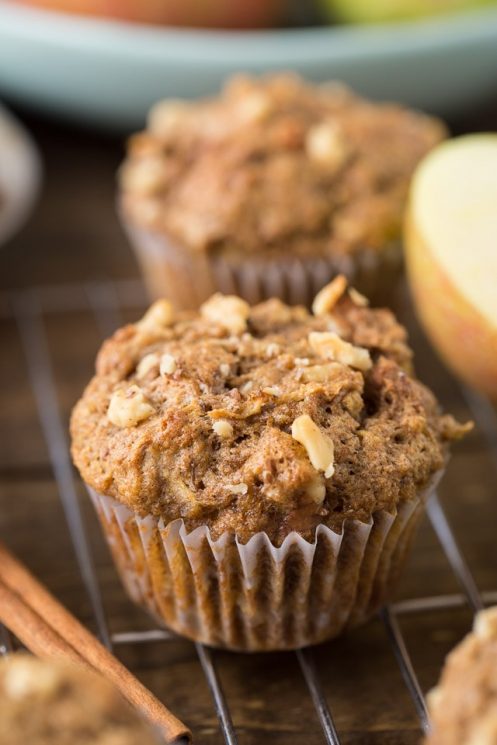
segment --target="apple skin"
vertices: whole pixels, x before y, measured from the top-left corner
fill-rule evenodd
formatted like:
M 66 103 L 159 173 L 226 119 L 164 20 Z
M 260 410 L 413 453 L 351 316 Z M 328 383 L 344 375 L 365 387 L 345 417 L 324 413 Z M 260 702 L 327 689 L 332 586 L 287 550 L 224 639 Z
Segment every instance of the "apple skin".
M 204 28 L 229 28 L 236 29 L 266 27 L 281 19 L 282 12 L 285 5 L 285 0 L 16 0 L 20 3 L 50 10 L 88 16 L 96 16 L 125 21 L 161 25 Z
M 405 20 L 427 17 L 472 9 L 491 4 L 494 0 L 321 0 L 321 4 L 325 13 L 333 20 L 340 20 L 350 23 L 372 23 Z
M 431 251 L 424 238 L 414 224 L 408 207 L 405 223 L 404 243 L 407 273 L 418 316 L 433 345 L 449 368 L 465 382 L 489 397 L 492 401 L 497 401 L 497 325 L 492 326 L 480 312 L 468 302 L 454 285 Z

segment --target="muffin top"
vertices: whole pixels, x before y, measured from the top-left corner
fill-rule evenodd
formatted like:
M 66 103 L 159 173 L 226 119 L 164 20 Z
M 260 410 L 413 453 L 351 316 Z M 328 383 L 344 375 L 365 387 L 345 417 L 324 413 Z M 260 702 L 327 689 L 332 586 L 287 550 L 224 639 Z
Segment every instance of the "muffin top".
M 276 545 L 293 529 L 310 539 L 319 522 L 339 530 L 345 518 L 369 519 L 374 510 L 391 509 L 414 496 L 444 464 L 447 442 L 465 431 L 449 416 L 442 416 L 431 392 L 413 377 L 406 332 L 389 311 L 370 309 L 361 295 L 346 288 L 346 280 L 341 275 L 316 296 L 313 316 L 303 307 L 290 307 L 275 299 L 251 307 L 238 297 L 215 295 L 196 312 L 176 313 L 166 300 L 156 302 L 139 323 L 125 326 L 103 345 L 97 360 L 97 372 L 73 411 L 71 424 L 73 457 L 85 481 L 99 493 L 112 496 L 141 514 L 153 513 L 168 522 L 181 517 L 189 530 L 206 523 L 214 536 L 232 531 L 244 542 L 257 531 L 266 531 Z
M 432 732 L 425 741 L 425 745 L 497 745 L 497 606 L 478 613 L 473 630 L 448 656 L 439 685 L 430 692 L 428 702 L 432 720 Z
M 123 213 L 136 224 L 166 233 L 171 239 L 191 250 L 219 252 L 242 252 L 279 251 L 305 255 L 339 255 L 366 249 L 378 249 L 399 236 L 401 216 L 411 175 L 418 161 L 446 134 L 440 121 L 392 104 L 378 104 L 362 99 L 340 84 L 310 85 L 289 73 L 260 79 L 236 78 L 227 84 L 219 97 L 191 103 L 184 101 L 163 101 L 150 111 L 147 130 L 130 139 L 127 159 L 120 173 Z
M 80 668 L 43 661 L 26 654 L 18 653 L 0 660 L 0 745 L 157 745 L 157 740 L 150 729 L 142 722 L 110 684 L 99 676 Z

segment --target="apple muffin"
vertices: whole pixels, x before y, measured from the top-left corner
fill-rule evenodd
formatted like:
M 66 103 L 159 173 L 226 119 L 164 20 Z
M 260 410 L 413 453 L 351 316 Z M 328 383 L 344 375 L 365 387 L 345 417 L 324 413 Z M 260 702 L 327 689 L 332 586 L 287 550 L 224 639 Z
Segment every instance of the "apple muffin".
M 138 717 L 114 688 L 101 677 L 80 668 L 41 660 L 24 653 L 16 653 L 0 660 L 0 745 L 158 745 L 159 741 L 150 728 Z
M 448 656 L 439 684 L 429 694 L 428 701 L 432 722 L 431 734 L 425 739 L 425 745 L 497 745 L 497 606 L 480 612 L 476 617 L 473 630 Z
M 410 177 L 418 161 L 446 135 L 442 122 L 394 104 L 379 104 L 362 99 L 340 84 L 311 85 L 287 73 L 260 79 L 234 78 L 218 97 L 194 102 L 164 100 L 151 109 L 146 130 L 130 138 L 126 159 L 119 173 L 119 209 L 153 297 L 169 297 L 178 308 L 196 308 L 216 291 L 237 294 L 253 304 L 275 296 L 289 302 L 309 305 L 315 293 L 338 273 L 343 273 L 363 292 L 378 299 L 390 291 L 399 267 L 401 222 Z
M 449 444 L 466 430 L 441 412 L 433 395 L 414 377 L 406 333 L 388 310 L 373 310 L 341 274 L 315 297 L 313 312 L 272 299 L 252 307 L 236 296 L 213 295 L 198 311 L 175 311 L 167 300 L 157 301 L 139 322 L 123 328 L 104 344 L 98 356 L 96 374 L 73 411 L 71 425 L 73 458 L 91 492 L 124 582 L 133 597 L 174 630 L 206 643 L 241 649 L 279 649 L 319 642 L 368 617 L 391 592 L 428 492 L 443 470 Z

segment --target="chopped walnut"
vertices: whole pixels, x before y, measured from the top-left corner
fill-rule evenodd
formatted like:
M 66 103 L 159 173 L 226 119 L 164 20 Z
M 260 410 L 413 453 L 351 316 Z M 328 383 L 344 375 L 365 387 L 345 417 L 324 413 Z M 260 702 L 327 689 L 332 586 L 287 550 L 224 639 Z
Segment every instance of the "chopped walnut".
M 253 90 L 241 97 L 237 104 L 237 112 L 241 120 L 247 123 L 260 122 L 264 120 L 271 111 L 272 106 L 272 102 L 270 97 L 262 91 Z
M 309 342 L 312 349 L 318 354 L 331 360 L 336 361 L 362 371 L 366 371 L 370 369 L 372 365 L 372 361 L 368 350 L 364 348 L 353 345 L 343 340 L 335 332 L 311 332 L 309 335 Z
M 232 437 L 234 431 L 233 427 L 229 421 L 220 419 L 215 421 L 212 426 L 214 431 L 219 437 L 227 439 Z
M 235 484 L 227 485 L 227 488 L 230 493 L 234 494 L 238 494 L 242 495 L 247 494 L 248 490 L 248 488 L 247 484 L 243 483 L 238 483 L 240 484 Z
M 330 478 L 334 472 L 334 447 L 333 442 L 329 436 L 325 435 L 312 419 L 309 415 L 304 414 L 296 418 L 292 424 L 291 433 L 293 438 L 298 442 L 303 445 L 306 450 L 311 463 L 316 470 L 324 472 L 326 478 Z
M 137 366 L 136 371 L 136 378 L 141 379 L 147 376 L 149 372 L 154 370 L 158 371 L 159 367 L 159 362 L 160 360 L 158 355 L 154 353 L 145 355 L 142 359 Z
M 33 666 L 33 660 L 27 655 L 21 657 L 17 657 L 16 664 L 6 668 L 3 681 L 5 695 L 12 700 L 21 700 L 33 695 L 44 695 L 48 698 L 58 689 L 58 675 L 56 669 L 46 666 Z
M 171 303 L 164 299 L 155 301 L 142 318 L 137 325 L 141 330 L 154 331 L 164 327 L 170 326 L 174 320 L 174 309 Z
M 473 627 L 474 632 L 476 636 L 483 640 L 488 640 L 497 639 L 497 607 L 493 607 L 479 612 L 476 616 Z
M 354 288 L 350 286 L 348 293 L 351 299 L 355 305 L 362 307 L 367 307 L 369 304 L 369 300 L 362 294 Z
M 306 150 L 310 159 L 319 164 L 334 170 L 340 168 L 345 161 L 347 153 L 343 137 L 338 126 L 330 121 L 325 121 L 311 127 L 307 133 L 306 142 Z
M 333 378 L 338 371 L 343 368 L 341 364 L 331 362 L 323 365 L 316 365 L 306 368 L 301 371 L 301 379 L 305 382 L 325 382 Z
M 137 195 L 149 196 L 157 194 L 165 186 L 166 182 L 164 166 L 162 161 L 153 156 L 130 161 L 124 165 L 120 172 L 119 177 L 121 187 L 126 191 L 130 191 Z
M 308 482 L 306 489 L 306 493 L 309 498 L 318 505 L 322 505 L 323 502 L 326 495 L 326 486 L 323 477 L 320 473 L 316 473 L 313 479 Z
M 192 106 L 189 102 L 179 99 L 175 100 L 174 99 L 160 101 L 153 106 L 148 115 L 148 130 L 159 138 L 163 137 L 167 137 L 178 134 L 189 120 L 191 112 Z
M 177 362 L 174 356 L 166 353 L 160 359 L 160 375 L 165 376 L 173 374 L 177 368 Z
M 272 396 L 277 397 L 281 395 L 281 393 L 280 389 L 276 386 L 267 386 L 262 389 L 263 392 L 267 394 Z
M 133 427 L 153 414 L 155 410 L 145 397 L 141 389 L 137 385 L 133 385 L 125 390 L 121 389 L 113 392 L 109 405 L 107 415 L 110 422 L 119 427 Z
M 222 326 L 235 335 L 240 335 L 247 329 L 247 321 L 250 311 L 250 306 L 243 300 L 237 296 L 223 295 L 220 293 L 216 293 L 200 307 L 200 312 L 203 317 Z
M 268 357 L 274 357 L 280 354 L 281 349 L 279 344 L 273 342 L 273 343 L 268 344 L 268 345 L 265 350 Z
M 347 287 L 347 278 L 343 275 L 338 275 L 328 284 L 320 290 L 314 299 L 312 306 L 312 311 L 315 316 L 321 316 L 329 314 L 333 309 L 338 301 L 345 291 Z

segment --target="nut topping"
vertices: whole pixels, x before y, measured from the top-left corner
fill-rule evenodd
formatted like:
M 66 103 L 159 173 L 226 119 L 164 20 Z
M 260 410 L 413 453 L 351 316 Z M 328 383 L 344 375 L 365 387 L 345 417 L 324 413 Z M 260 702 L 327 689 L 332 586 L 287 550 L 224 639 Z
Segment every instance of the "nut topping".
M 232 437 L 234 432 L 233 427 L 229 421 L 220 419 L 215 421 L 212 426 L 214 431 L 218 436 L 222 438 L 227 439 Z
M 310 416 L 305 414 L 300 416 L 294 420 L 291 430 L 292 437 L 298 442 L 303 445 L 306 450 L 311 463 L 316 470 L 323 472 L 326 478 L 330 478 L 334 472 L 334 445 L 332 439 L 325 435 L 315 423 Z
M 160 363 L 160 375 L 165 376 L 173 374 L 177 368 L 177 363 L 175 357 L 167 353 L 161 356 Z
M 171 303 L 164 299 L 155 301 L 142 318 L 137 325 L 141 330 L 152 331 L 158 330 L 161 328 L 170 326 L 174 320 L 174 309 Z
M 107 415 L 110 422 L 119 427 L 132 427 L 151 416 L 155 411 L 153 407 L 148 401 L 140 388 L 135 384 L 125 390 L 121 389 L 113 392 L 109 405 Z
M 347 280 L 344 275 L 338 275 L 328 284 L 320 290 L 314 299 L 312 306 L 312 311 L 315 316 L 321 316 L 329 314 L 333 309 L 338 301 L 345 291 L 347 287 Z
M 313 350 L 317 354 L 330 360 L 339 362 L 343 364 L 362 371 L 368 371 L 372 366 L 372 361 L 370 355 L 369 350 L 361 347 L 355 346 L 343 340 L 335 332 L 311 332 L 308 337 L 310 345 Z
M 142 359 L 137 366 L 135 376 L 136 374 L 136 378 L 141 379 L 147 376 L 149 372 L 155 369 L 158 370 L 159 366 L 159 356 L 154 353 L 145 355 Z
M 227 295 L 216 293 L 200 307 L 200 312 L 203 317 L 222 326 L 235 335 L 240 335 L 246 330 L 247 326 L 246 322 L 249 316 L 250 310 L 250 306 L 243 300 L 237 296 Z

